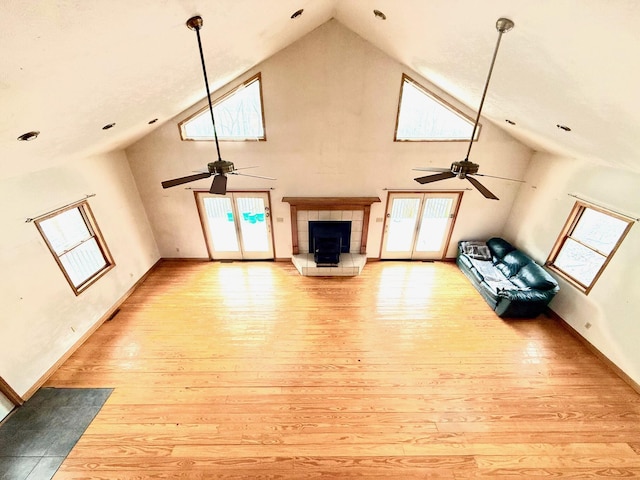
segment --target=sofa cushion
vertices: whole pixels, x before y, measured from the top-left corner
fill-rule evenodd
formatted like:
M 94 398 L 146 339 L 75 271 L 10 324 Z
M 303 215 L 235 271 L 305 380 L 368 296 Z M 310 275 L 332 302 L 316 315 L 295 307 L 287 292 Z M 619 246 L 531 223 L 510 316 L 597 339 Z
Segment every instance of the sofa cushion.
M 463 252 L 468 256 L 475 259 L 482 260 L 491 260 L 492 256 L 490 251 L 486 244 L 479 245 L 475 244 L 467 244 L 463 246 Z
M 557 287 L 557 282 L 540 266 L 534 263 L 529 263 L 520 269 L 515 276 L 510 279 L 514 284 L 520 287 L 529 287 L 533 289 L 544 290 L 542 291 L 550 290 Z
M 497 259 L 501 259 L 508 253 L 516 249 L 515 247 L 505 240 L 499 237 L 495 237 L 490 239 L 485 242 L 491 251 L 493 256 Z
M 496 267 L 508 278 L 510 278 L 516 274 L 526 265 L 530 264 L 532 260 L 529 256 L 518 250 L 513 250 L 505 255 L 502 260 L 496 263 Z

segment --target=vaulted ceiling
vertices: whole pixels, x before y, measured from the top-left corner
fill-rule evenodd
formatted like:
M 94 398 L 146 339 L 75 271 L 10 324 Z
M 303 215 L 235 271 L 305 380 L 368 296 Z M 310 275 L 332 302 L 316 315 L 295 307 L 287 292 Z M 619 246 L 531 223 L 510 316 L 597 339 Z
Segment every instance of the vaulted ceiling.
M 482 114 L 534 149 L 584 158 L 640 172 L 640 34 L 640 2 L 634 0 L 376 0 L 113 0 L 24 0 L 0 3 L 0 159 L 3 178 L 47 167 L 60 161 L 126 147 L 203 97 L 203 86 L 195 35 L 185 25 L 186 20 L 197 13 L 204 18 L 202 37 L 211 87 L 213 91 L 332 18 L 410 68 L 472 108 L 477 110 L 497 36 L 495 21 L 504 16 L 515 21 L 515 29 L 504 35 Z M 33 129 L 42 132 L 36 141 L 18 142 L 16 137 Z M 374 16 L 374 8 L 386 14 L 386 21 Z M 292 20 L 293 13 L 303 8 L 303 15 Z M 557 124 L 571 127 L 570 132 L 557 128 Z M 110 123 L 117 124 L 107 131 L 101 128 Z

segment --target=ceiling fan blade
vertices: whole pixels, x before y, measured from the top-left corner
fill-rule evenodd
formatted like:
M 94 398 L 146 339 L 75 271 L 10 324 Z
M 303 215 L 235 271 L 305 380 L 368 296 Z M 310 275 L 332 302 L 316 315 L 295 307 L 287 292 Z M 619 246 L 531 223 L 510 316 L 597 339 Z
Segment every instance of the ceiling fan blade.
M 450 171 L 446 171 L 438 174 L 420 177 L 413 179 L 419 183 L 424 184 L 442 180 L 455 177 L 456 175 Z
M 499 179 L 511 181 L 523 183 L 527 183 L 523 180 L 521 180 L 503 177 L 497 176 L 488 175 L 484 174 L 476 173 L 472 175 L 479 176 L 481 176 L 490 178 L 494 178 Z
M 209 193 L 213 194 L 226 195 L 227 176 L 220 174 L 219 175 L 215 175 L 210 189 Z
M 485 187 L 476 179 L 468 175 L 465 178 L 471 182 L 478 191 L 483 194 L 483 196 L 489 199 L 499 200 L 497 196 L 496 196 Z
M 233 173 L 231 174 L 257 178 L 271 180 L 276 180 L 275 178 L 271 177 L 255 175 L 246 174 L 242 173 L 236 173 L 236 171 L 230 173 Z
M 451 171 L 451 168 L 427 167 L 417 167 L 419 168 L 414 168 L 411 170 L 418 171 L 422 171 L 441 172 L 447 172 Z
M 203 172 L 195 175 L 191 175 L 170 180 L 161 182 L 162 187 L 166 189 L 175 186 L 201 179 L 207 178 L 211 176 L 211 173 L 207 172 Z
M 248 166 L 250 167 L 245 167 L 235 168 L 234 171 L 236 170 L 240 170 L 249 169 L 257 168 L 259 166 Z

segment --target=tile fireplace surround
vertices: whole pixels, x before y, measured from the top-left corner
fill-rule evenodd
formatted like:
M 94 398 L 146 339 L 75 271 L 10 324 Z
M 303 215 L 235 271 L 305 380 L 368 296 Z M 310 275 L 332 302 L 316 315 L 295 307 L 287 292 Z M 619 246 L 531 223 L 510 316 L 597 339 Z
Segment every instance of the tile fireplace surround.
M 359 274 L 366 263 L 366 246 L 371 204 L 381 200 L 377 197 L 285 197 L 281 200 L 290 204 L 291 212 L 292 240 L 292 261 L 301 275 L 308 276 L 354 276 Z M 309 253 L 308 222 L 317 220 L 339 220 L 351 222 L 350 252 L 341 254 L 339 266 L 333 267 L 318 267 L 313 259 L 313 253 Z

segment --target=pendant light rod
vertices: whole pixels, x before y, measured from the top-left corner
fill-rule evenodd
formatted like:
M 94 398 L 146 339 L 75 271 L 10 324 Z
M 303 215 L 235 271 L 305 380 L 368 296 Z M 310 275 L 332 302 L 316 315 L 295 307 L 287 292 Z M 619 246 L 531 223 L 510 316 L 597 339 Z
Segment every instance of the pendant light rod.
M 472 148 L 475 135 L 479 122 L 482 110 L 492 73 L 500 44 L 503 33 L 510 31 L 514 26 L 514 22 L 506 18 L 499 18 L 496 23 L 496 28 L 499 33 L 490 66 L 487 78 L 482 95 L 481 100 L 477 114 L 471 137 L 467 153 L 464 161 L 469 161 L 468 159 Z
M 187 21 L 186 24 L 188 28 L 196 32 L 200 56 L 204 78 L 207 98 L 212 122 L 215 142 L 218 156 L 218 161 L 222 161 L 220 151 L 215 123 L 212 103 L 210 95 L 210 92 L 203 51 L 200 34 L 200 30 L 203 25 L 203 19 L 199 16 L 194 16 Z

